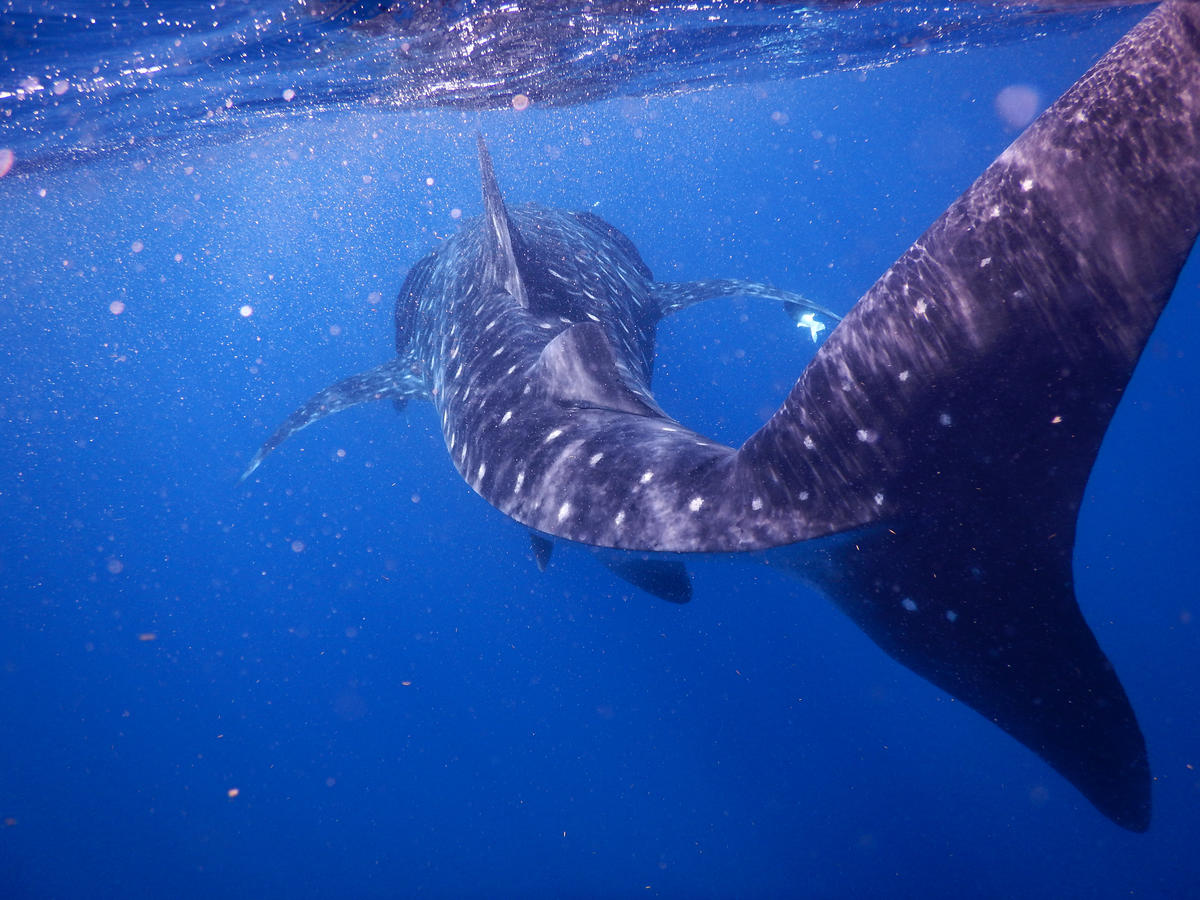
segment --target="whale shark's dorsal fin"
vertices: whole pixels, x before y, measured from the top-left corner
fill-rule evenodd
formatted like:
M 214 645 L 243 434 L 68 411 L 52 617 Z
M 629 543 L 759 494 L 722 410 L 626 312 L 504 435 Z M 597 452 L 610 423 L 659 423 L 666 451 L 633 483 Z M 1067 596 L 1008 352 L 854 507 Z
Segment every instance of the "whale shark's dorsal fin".
M 539 384 L 549 397 L 564 407 L 606 409 L 642 416 L 666 417 L 647 391 L 633 389 L 622 375 L 622 368 L 601 326 L 591 322 L 574 324 L 556 336 L 543 350 L 533 371 L 533 381 Z
M 486 232 L 487 245 L 484 258 L 485 274 L 492 286 L 505 290 L 525 309 L 529 308 L 528 294 L 517 261 L 519 242 L 519 236 L 512 224 L 495 176 L 490 155 L 482 136 L 478 134 L 477 139 L 482 186 L 482 193 L 487 223 Z

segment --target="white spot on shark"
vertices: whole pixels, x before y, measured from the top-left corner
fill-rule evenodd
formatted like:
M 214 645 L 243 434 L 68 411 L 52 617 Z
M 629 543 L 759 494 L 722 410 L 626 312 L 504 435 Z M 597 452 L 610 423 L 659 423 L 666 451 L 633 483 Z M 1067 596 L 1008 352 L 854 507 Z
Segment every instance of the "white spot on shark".
M 809 450 L 814 450 L 816 445 L 814 441 L 810 435 L 806 435 L 803 441 L 805 448 Z
M 563 432 L 562 429 L 556 428 L 547 434 L 542 443 L 549 443 L 561 436 Z
M 510 410 L 506 411 L 500 420 L 500 424 L 505 424 L 512 419 L 513 412 L 510 408 Z
M 589 466 L 594 467 L 602 460 L 604 456 L 604 452 L 597 452 L 590 457 L 589 462 Z
M 702 496 L 695 496 L 689 503 L 689 509 L 693 512 L 699 512 L 705 502 Z
M 918 608 L 916 603 L 910 597 L 905 597 L 902 601 L 901 605 L 902 605 L 904 609 L 910 612 L 915 612 Z
M 558 523 L 563 521 L 571 514 L 571 507 L 569 502 L 564 502 L 560 507 L 557 516 Z
M 763 502 L 761 498 L 755 497 L 752 501 L 751 505 L 753 510 L 758 511 L 763 508 Z
M 644 472 L 641 476 L 639 480 L 642 485 L 647 484 L 653 479 L 654 475 L 653 471 L 648 470 Z
M 625 520 L 626 515 L 624 510 L 620 510 L 614 518 L 614 522 L 617 527 L 622 526 Z
M 876 505 L 878 506 L 882 506 L 884 502 L 885 498 L 882 493 L 876 493 L 873 498 Z
M 906 382 L 910 379 L 911 374 L 909 370 L 902 370 L 899 375 L 899 380 L 902 382 Z
M 950 414 L 946 412 L 944 412 L 939 415 L 939 424 L 945 427 L 949 427 L 952 423 L 952 418 Z
M 486 463 L 480 463 L 477 473 L 477 480 L 482 480 L 486 472 Z
M 525 472 L 523 470 L 518 472 L 515 481 L 513 492 L 515 494 L 521 491 L 525 478 Z
M 1033 178 L 1027 177 L 1021 181 L 1020 185 L 1023 192 L 1029 192 L 1033 187 L 1035 182 Z
M 918 300 L 914 308 L 914 313 L 918 316 L 925 317 L 927 310 L 927 304 L 924 298 Z

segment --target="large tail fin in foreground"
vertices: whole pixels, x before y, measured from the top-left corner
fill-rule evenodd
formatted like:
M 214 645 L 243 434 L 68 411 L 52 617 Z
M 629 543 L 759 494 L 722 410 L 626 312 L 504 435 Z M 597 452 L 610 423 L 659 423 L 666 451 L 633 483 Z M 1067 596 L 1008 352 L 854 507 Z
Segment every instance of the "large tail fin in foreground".
M 1077 608 L 1070 571 L 1076 515 L 1104 432 L 1200 228 L 1200 3 L 1174 2 L 1159 7 L 1029 128 L 875 285 L 822 347 L 778 413 L 739 451 L 739 468 L 746 474 L 769 472 L 778 497 L 801 496 L 796 516 L 853 535 L 808 573 L 886 652 L 975 708 L 1044 758 L 1119 825 L 1144 831 L 1150 816 L 1149 774 L 1143 740 L 1126 696 Z

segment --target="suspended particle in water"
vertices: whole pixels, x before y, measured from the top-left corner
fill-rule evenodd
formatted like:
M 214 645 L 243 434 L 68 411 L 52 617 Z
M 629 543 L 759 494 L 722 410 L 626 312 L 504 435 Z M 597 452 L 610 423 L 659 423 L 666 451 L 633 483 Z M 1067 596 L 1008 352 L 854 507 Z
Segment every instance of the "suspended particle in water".
M 994 111 L 1008 130 L 1017 130 L 1025 128 L 1036 116 L 1042 104 L 1040 92 L 1035 88 L 1025 84 L 1012 84 L 999 91 L 994 102 Z

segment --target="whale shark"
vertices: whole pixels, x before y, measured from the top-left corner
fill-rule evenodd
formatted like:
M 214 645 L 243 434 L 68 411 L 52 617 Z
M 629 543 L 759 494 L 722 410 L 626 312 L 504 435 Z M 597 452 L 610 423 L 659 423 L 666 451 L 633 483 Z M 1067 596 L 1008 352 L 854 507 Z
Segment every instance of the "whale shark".
M 478 142 L 484 212 L 410 269 L 395 304 L 395 357 L 322 390 L 289 417 L 249 461 L 243 480 L 289 435 L 336 411 L 372 400 L 431 402 L 455 468 L 476 493 L 531 533 L 535 559 L 544 569 L 556 540 L 594 547 L 613 572 L 654 595 L 681 603 L 690 597 L 689 554 L 726 554 L 781 566 L 825 594 L 888 655 L 986 717 L 1042 758 L 1116 825 L 1143 832 L 1151 821 L 1151 781 L 1146 746 L 1130 701 L 1077 605 L 1071 568 L 1076 522 L 1087 479 L 1111 418 L 1200 229 L 1200 6 L 1175 0 L 1156 8 L 1027 129 L 872 286 L 842 320 L 799 294 L 741 281 L 656 282 L 628 236 L 591 213 L 505 203 L 483 137 Z M 700 301 L 741 294 L 779 302 L 815 341 L 826 321 L 833 327 L 775 414 L 739 448 L 722 445 L 670 417 L 650 391 L 656 328 L 664 316 Z

